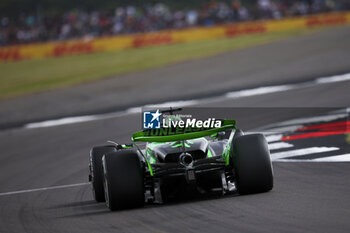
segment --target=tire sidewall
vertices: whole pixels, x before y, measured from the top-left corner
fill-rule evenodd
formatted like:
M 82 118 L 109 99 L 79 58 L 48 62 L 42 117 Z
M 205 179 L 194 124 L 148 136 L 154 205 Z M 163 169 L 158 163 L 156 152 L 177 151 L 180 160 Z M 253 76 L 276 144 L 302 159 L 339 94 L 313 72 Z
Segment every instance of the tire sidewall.
M 90 162 L 91 172 L 90 170 L 92 180 L 91 180 L 93 196 L 97 202 L 101 202 L 105 201 L 104 191 L 103 184 L 103 178 L 102 159 L 103 155 L 117 150 L 114 146 L 99 146 L 91 149 L 90 154 Z
M 106 205 L 112 210 L 123 209 L 127 208 L 140 207 L 144 204 L 144 172 L 142 168 L 140 160 L 136 151 L 129 150 L 107 153 L 102 159 L 103 167 L 105 193 Z
M 246 194 L 264 192 L 270 191 L 273 187 L 273 171 L 272 164 L 270 159 L 270 155 L 267 142 L 262 134 L 252 134 L 240 136 L 234 139 L 232 143 L 232 153 L 231 153 L 234 171 L 236 179 L 236 183 L 237 189 L 240 194 Z

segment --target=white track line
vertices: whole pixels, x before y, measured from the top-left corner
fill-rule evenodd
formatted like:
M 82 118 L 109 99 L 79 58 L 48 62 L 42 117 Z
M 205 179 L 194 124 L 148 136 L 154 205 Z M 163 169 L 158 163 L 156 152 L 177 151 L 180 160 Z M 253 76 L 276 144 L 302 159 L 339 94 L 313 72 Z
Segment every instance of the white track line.
M 326 152 L 338 150 L 340 149 L 337 147 L 310 147 L 308 148 L 298 149 L 294 150 L 279 152 L 275 153 L 271 153 L 271 160 L 275 161 L 280 159 L 284 159 L 289 157 L 300 156 L 311 154 Z
M 275 125 L 277 126 L 289 125 L 300 124 L 305 124 L 319 122 L 327 122 L 332 121 L 343 118 L 348 116 L 344 108 L 343 112 L 345 113 L 337 114 L 327 115 L 311 117 L 299 118 L 282 122 L 281 122 Z M 272 130 L 274 130 L 273 128 Z
M 342 75 L 337 75 L 328 77 L 324 77 L 316 79 L 316 83 L 324 84 L 325 83 L 332 83 L 345 81 L 349 81 L 350 79 L 350 74 L 344 74 Z
M 311 161 L 318 162 L 350 162 L 350 154 L 344 154 L 342 155 L 337 155 L 333 156 L 325 157 L 314 159 Z
M 112 113 L 91 115 L 84 116 L 68 117 L 64 118 L 26 124 L 23 128 L 37 128 L 50 127 L 62 125 L 78 123 L 99 120 L 107 119 L 132 114 L 139 113 L 143 107 L 168 107 L 170 106 L 175 107 L 192 106 L 206 103 L 215 102 L 219 100 L 232 99 L 236 99 L 246 97 L 268 94 L 285 91 L 297 89 L 338 82 L 349 81 L 350 79 L 350 74 L 346 74 L 319 78 L 312 81 L 295 84 L 291 84 L 270 86 L 260 87 L 238 91 L 228 92 L 222 96 L 218 96 L 209 98 L 205 98 L 194 100 L 184 100 L 169 102 L 167 102 L 131 108 L 125 110 Z
M 79 183 L 75 184 L 63 185 L 47 187 L 34 189 L 22 190 L 17 191 L 7 192 L 0 193 L 0 196 L 5 196 L 18 194 L 34 192 L 50 190 L 58 189 L 69 188 L 73 187 L 82 186 L 90 184 L 91 183 Z
M 290 148 L 295 146 L 294 145 L 289 143 L 283 142 L 275 142 L 277 143 L 272 143 L 268 144 L 268 147 L 270 151 L 275 150 L 286 148 Z
M 297 125 L 293 125 L 281 127 L 270 128 L 269 127 L 268 132 L 264 132 L 264 135 L 270 135 L 278 133 L 284 133 L 293 132 L 302 127 L 304 126 L 301 124 Z
M 267 142 L 269 143 L 277 141 L 280 141 L 282 139 L 283 135 L 281 134 L 273 134 L 275 135 L 271 135 L 265 136 Z
M 270 86 L 254 88 L 254 89 L 241 90 L 241 91 L 228 92 L 225 96 L 230 99 L 235 99 L 245 97 L 260 95 L 273 93 L 295 89 L 295 85 L 293 84 L 289 85 L 271 86 Z
M 344 154 L 342 155 L 337 155 L 325 157 L 313 159 L 280 159 L 276 161 L 280 162 L 350 162 L 350 154 Z
M 146 105 L 143 107 L 148 108 L 159 108 L 174 107 L 172 108 L 182 107 L 191 106 L 199 104 L 200 102 L 196 100 L 184 100 L 182 101 L 174 101 L 166 102 L 158 104 Z

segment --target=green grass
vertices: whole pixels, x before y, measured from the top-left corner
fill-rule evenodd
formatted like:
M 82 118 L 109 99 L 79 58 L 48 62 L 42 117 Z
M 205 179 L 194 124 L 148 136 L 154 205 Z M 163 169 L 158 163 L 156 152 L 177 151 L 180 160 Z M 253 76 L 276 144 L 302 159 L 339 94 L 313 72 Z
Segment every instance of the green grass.
M 201 58 L 239 49 L 271 42 L 290 37 L 305 34 L 310 32 L 310 30 L 295 30 L 264 34 L 250 35 L 233 38 L 203 41 L 165 46 L 152 47 L 112 52 L 104 52 L 92 54 L 67 57 L 25 61 L 6 63 L 0 63 L 0 99 L 38 92 L 53 89 L 65 87 L 98 80 L 129 72 L 140 71 L 144 70 L 193 59 Z

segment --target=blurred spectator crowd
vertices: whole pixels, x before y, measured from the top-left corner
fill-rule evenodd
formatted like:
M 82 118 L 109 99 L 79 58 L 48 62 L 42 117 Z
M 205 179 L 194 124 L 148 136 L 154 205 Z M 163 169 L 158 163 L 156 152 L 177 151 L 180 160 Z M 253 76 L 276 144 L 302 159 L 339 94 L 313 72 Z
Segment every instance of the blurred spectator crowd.
M 154 31 L 165 29 L 183 28 L 203 25 L 208 26 L 232 22 L 265 19 L 279 19 L 284 17 L 320 13 L 325 12 L 350 10 L 349 0 L 314 0 L 292 1 L 288 4 L 286 1 L 276 0 L 257 0 L 255 4 L 246 6 L 237 0 L 233 0 L 231 3 L 216 1 L 212 1 L 204 3 L 197 9 L 177 10 L 172 10 L 166 5 L 162 3 L 140 7 L 136 7 L 131 5 L 126 7 L 118 7 L 114 10 L 102 10 L 89 12 L 81 10 L 75 10 L 61 14 L 44 13 L 28 14 L 23 13 L 14 19 L 4 16 L 0 16 L 0 46 L 36 42 L 77 38 L 105 36 L 134 33 Z

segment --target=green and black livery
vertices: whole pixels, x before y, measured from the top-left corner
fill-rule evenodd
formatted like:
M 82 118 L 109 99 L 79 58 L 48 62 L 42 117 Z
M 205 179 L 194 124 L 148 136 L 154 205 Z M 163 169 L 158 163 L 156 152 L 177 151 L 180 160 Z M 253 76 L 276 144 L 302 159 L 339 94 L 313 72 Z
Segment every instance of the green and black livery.
M 273 171 L 268 148 L 266 140 L 262 134 L 253 134 L 245 135 L 241 130 L 236 128 L 235 120 L 222 120 L 221 128 L 165 128 L 140 131 L 132 135 L 132 143 L 121 145 L 116 143 L 106 146 L 93 147 L 90 153 L 90 169 L 89 178 L 92 184 L 93 192 L 96 201 L 101 202 L 105 201 L 108 207 L 112 210 L 142 206 L 146 203 L 161 203 L 170 198 L 196 193 L 201 194 L 215 192 L 223 195 L 230 192 L 237 192 L 241 194 L 264 192 L 270 191 L 273 187 Z M 147 143 L 141 147 L 142 142 Z

